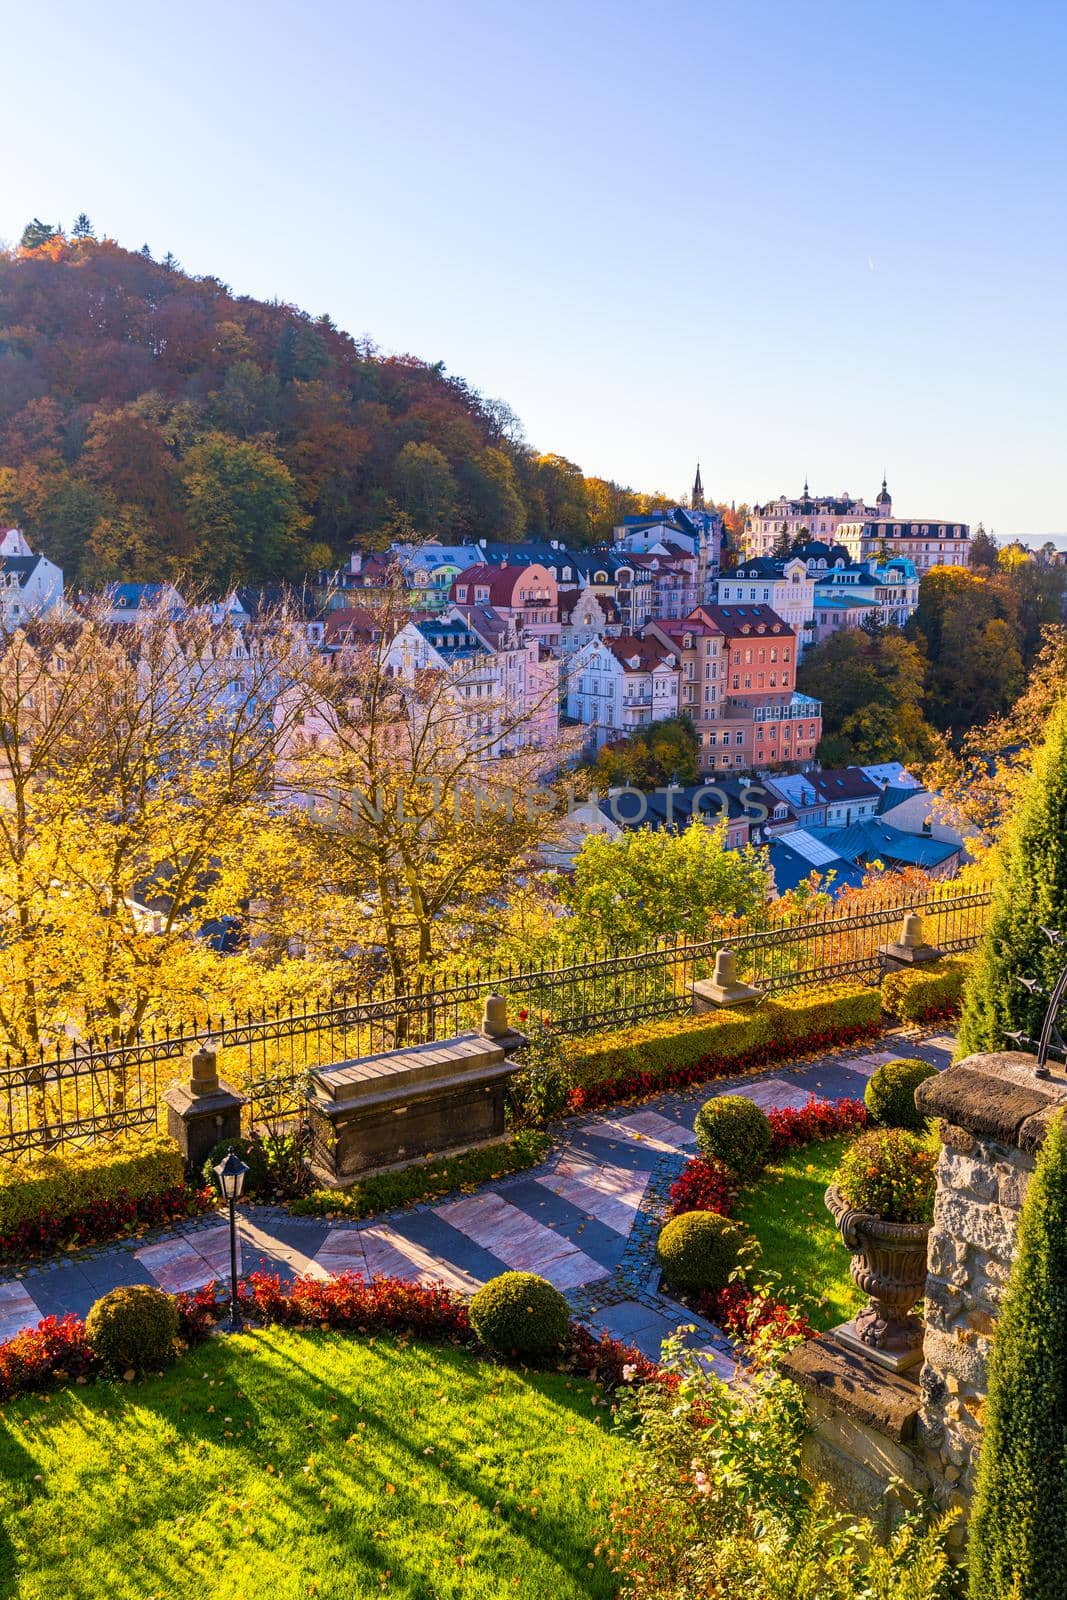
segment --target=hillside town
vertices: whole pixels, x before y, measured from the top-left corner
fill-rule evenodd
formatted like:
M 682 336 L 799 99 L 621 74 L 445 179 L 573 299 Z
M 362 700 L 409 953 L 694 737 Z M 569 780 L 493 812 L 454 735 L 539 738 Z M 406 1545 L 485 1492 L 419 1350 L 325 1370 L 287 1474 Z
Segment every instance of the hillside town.
M 625 518 L 602 549 L 572 549 L 562 540 L 454 545 L 395 542 L 389 550 L 367 555 L 355 548 L 346 568 L 317 574 L 304 587 L 237 587 L 227 594 L 189 601 L 176 583 L 112 583 L 96 595 L 64 593 L 62 573 L 11 527 L 0 538 L 5 628 L 49 614 L 77 619 L 91 611 L 113 628 L 135 629 L 139 619 L 207 612 L 227 661 L 241 658 L 243 633 L 272 605 L 284 604 L 298 615 L 308 651 L 337 672 L 370 640 L 382 644 L 389 675 L 408 684 L 427 672 L 443 677 L 485 762 L 521 749 L 545 752 L 544 776 L 553 776 L 667 719 L 685 718 L 693 731 L 700 784 L 686 787 L 673 778 L 664 800 L 624 791 L 593 794 L 571 810 L 566 841 L 547 850 L 554 862 L 568 867 L 585 834 L 684 827 L 694 815 L 714 823 L 725 817 L 727 848 L 766 845 L 772 894 L 795 888 L 814 874 L 836 892 L 859 883 L 873 864 L 949 877 L 967 856 L 965 835 L 937 814 L 937 799 L 897 761 L 823 771 L 816 756 L 823 729 L 822 704 L 795 687 L 798 665 L 815 644 L 844 630 L 901 629 L 918 608 L 920 576 L 939 566 L 968 566 L 971 532 L 965 524 L 895 519 L 885 480 L 872 507 L 846 496 L 777 501 L 752 508 L 738 549 L 730 544 L 721 513 L 707 508 L 699 466 L 688 505 Z M 408 609 L 389 611 L 391 636 L 381 642 L 381 601 L 399 588 Z M 301 719 L 302 738 L 329 739 L 332 727 L 312 711 Z
M 157 6 L 9 6 L 4 32 L 11 124 L 0 221 L 0 1600 L 905 1600 L 1067 1600 L 1067 520 L 1063 502 L 1065 6 L 619 4 L 536 9 L 468 3 Z

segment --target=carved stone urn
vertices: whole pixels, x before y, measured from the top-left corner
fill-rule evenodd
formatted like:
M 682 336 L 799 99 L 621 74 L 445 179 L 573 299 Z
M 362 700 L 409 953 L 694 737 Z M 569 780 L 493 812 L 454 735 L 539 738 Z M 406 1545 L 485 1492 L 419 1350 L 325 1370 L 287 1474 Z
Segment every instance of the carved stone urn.
M 867 1350 L 885 1365 L 900 1371 L 922 1358 L 923 1322 L 912 1310 L 923 1297 L 927 1271 L 928 1223 L 895 1223 L 852 1209 L 834 1184 L 825 1193 L 825 1202 L 851 1255 L 851 1277 L 870 1302 L 842 1329 L 835 1330 L 835 1338 Z

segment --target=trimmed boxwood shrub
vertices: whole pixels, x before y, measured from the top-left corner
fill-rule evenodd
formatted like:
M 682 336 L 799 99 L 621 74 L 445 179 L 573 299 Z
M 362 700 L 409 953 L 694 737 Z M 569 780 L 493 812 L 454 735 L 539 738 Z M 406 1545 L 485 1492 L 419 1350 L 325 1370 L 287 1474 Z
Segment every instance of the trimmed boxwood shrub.
M 915 1134 L 901 1128 L 878 1128 L 862 1133 L 845 1152 L 835 1175 L 836 1186 L 851 1208 L 889 1222 L 904 1223 L 925 1223 L 931 1221 L 935 1190 L 936 1156 L 932 1148 Z
M 881 990 L 883 1007 L 887 1013 L 902 1022 L 919 1022 L 956 1013 L 960 1007 L 963 991 L 972 964 L 968 960 L 947 959 L 912 969 L 902 969 L 888 973 L 882 981 Z
M 179 1329 L 179 1313 L 176 1301 L 161 1290 L 145 1284 L 120 1286 L 106 1294 L 93 1305 L 86 1320 L 86 1337 L 92 1351 L 107 1368 L 119 1372 L 131 1369 L 141 1372 L 160 1370 L 174 1355 Z
M 0 1166 L 0 1260 L 24 1260 L 61 1249 L 122 1236 L 138 1228 L 172 1222 L 211 1208 L 213 1196 L 184 1182 L 182 1158 L 174 1143 L 152 1136 L 140 1141 L 125 1141 L 118 1147 L 101 1146 L 81 1151 L 66 1150 Z
M 557 1289 L 539 1275 L 511 1270 L 487 1282 L 472 1298 L 469 1308 L 470 1325 L 477 1338 L 490 1349 L 502 1354 L 531 1358 L 544 1358 L 558 1351 L 567 1339 L 570 1318 L 567 1303 Z
M 803 1049 L 820 1050 L 873 1034 L 881 1026 L 882 1004 L 879 989 L 842 984 L 798 991 L 747 1009 L 724 1008 L 713 1013 L 628 1027 L 620 1031 L 569 1040 L 564 1044 L 566 1060 L 577 1086 L 570 1095 L 571 1110 L 655 1091 L 659 1085 L 701 1081 L 745 1067 L 781 1060 Z
M 1067 1476 L 1062 1469 L 1067 1452 L 1067 1141 L 1061 1115 L 1050 1128 L 1029 1184 L 1020 1219 L 1012 1271 L 994 1337 L 989 1368 L 988 1395 L 969 1545 L 969 1571 L 971 1600 L 1061 1600 L 1067 1568 Z
M 915 1105 L 915 1092 L 919 1084 L 937 1074 L 937 1069 L 927 1062 L 917 1058 L 901 1058 L 883 1064 L 871 1075 L 864 1093 L 864 1102 L 873 1121 L 880 1126 L 904 1128 L 919 1132 L 926 1126 L 926 1120 Z
M 656 1248 L 656 1257 L 668 1284 L 676 1290 L 686 1292 L 717 1291 L 723 1289 L 739 1264 L 743 1247 L 751 1238 L 740 1225 L 716 1213 L 702 1210 L 688 1212 L 669 1221 L 660 1232 Z
M 772 1144 L 772 1127 L 766 1114 L 748 1098 L 740 1095 L 724 1095 L 710 1098 L 700 1107 L 695 1120 L 695 1130 L 698 1147 L 705 1156 L 712 1157 L 727 1167 L 742 1185 L 754 1178 L 765 1166 Z

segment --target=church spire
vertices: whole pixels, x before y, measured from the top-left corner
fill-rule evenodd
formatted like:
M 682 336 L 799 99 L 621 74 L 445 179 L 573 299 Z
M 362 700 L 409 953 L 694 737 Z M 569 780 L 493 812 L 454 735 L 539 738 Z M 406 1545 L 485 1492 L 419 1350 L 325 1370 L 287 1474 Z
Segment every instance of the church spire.
M 705 505 L 703 488 L 699 463 L 698 462 L 691 497 L 691 509 L 703 510 Z

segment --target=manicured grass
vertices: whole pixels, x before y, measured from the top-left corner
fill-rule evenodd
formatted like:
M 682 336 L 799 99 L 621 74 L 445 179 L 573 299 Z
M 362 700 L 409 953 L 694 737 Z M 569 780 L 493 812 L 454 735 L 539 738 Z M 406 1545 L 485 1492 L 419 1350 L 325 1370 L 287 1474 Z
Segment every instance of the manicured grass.
M 849 1257 L 822 1199 L 848 1141 L 844 1137 L 814 1143 L 787 1152 L 738 1197 L 735 1214 L 757 1237 L 762 1247 L 759 1269 L 779 1274 L 783 1284 L 808 1301 L 806 1308 L 810 1321 L 820 1332 L 849 1318 L 865 1301 L 849 1275 Z
M 134 1384 L 100 1384 L 9 1402 L 0 1415 L 0 1595 L 27 1600 L 239 1600 L 354 1600 L 383 1595 L 415 1600 L 481 1600 L 495 1596 L 611 1597 L 614 1581 L 594 1550 L 633 1446 L 613 1431 L 603 1393 L 586 1380 L 519 1372 L 480 1361 L 464 1350 L 328 1332 L 273 1329 L 210 1342 L 191 1352 L 166 1374 Z

